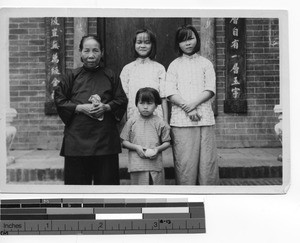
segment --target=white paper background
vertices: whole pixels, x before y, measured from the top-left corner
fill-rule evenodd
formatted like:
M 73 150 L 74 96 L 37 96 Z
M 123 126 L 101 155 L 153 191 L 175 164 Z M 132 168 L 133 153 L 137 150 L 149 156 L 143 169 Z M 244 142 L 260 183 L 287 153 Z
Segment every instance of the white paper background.
M 148 1 L 118 1 L 114 0 L 98 1 L 78 0 L 64 1 L 60 0 L 46 1 L 26 1 L 26 4 L 19 0 L 0 0 L 0 7 L 68 7 L 89 8 L 93 7 L 118 8 L 151 8 L 174 9 L 213 9 L 288 10 L 289 18 L 289 52 L 290 60 L 289 64 L 290 90 L 291 101 L 290 105 L 291 123 L 291 187 L 286 195 L 220 195 L 198 196 L 189 196 L 189 200 L 205 200 L 207 234 L 170 235 L 124 235 L 76 236 L 0 236 L 0 243 L 20 242 L 25 243 L 46 242 L 99 242 L 103 243 L 108 242 L 134 242 L 152 242 L 197 242 L 201 243 L 211 242 L 215 243 L 220 242 L 244 242 L 274 243 L 281 242 L 300 242 L 300 169 L 298 155 L 299 133 L 299 103 L 298 99 L 300 90 L 299 85 L 300 81 L 298 72 L 299 66 L 299 31 L 300 27 L 299 12 L 297 1 L 258 0 L 244 1 L 216 1 L 212 0 L 204 1 L 189 0 L 173 1 L 152 0 Z M 27 197 L 44 198 L 45 195 L 16 195 L 17 198 Z M 67 195 L 65 196 L 81 198 L 94 195 L 78 195 Z M 139 195 L 139 197 L 165 197 L 162 195 Z M 2 199 L 16 196 L 11 194 L 1 194 Z M 118 198 L 130 197 L 130 195 L 112 195 Z M 180 195 L 170 196 L 179 199 Z M 186 199 L 186 194 L 181 196 Z M 63 198 L 64 194 L 58 196 Z

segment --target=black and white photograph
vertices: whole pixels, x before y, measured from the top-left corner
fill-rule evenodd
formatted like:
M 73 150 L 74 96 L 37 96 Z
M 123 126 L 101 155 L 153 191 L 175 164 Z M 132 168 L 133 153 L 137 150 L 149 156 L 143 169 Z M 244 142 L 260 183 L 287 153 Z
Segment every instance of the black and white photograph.
M 1 48 L 5 65 L 0 68 L 5 80 L 5 118 L 6 144 L 4 139 L 2 159 L 7 164 L 2 164 L 1 189 L 8 192 L 12 191 L 39 192 L 46 190 L 50 192 L 105 192 L 196 193 L 285 193 L 289 184 L 290 163 L 289 158 L 289 127 L 283 126 L 284 119 L 288 119 L 288 98 L 287 39 L 282 38 L 286 33 L 287 15 L 286 11 L 212 11 L 188 10 L 182 11 L 168 10 L 154 11 L 140 10 L 138 17 L 135 10 L 84 10 L 79 14 L 75 11 L 25 9 L 1 9 L 1 28 L 3 36 Z
M 165 1 L 73 0 L 29 1 L 0 0 L 0 154 L 1 158 L 0 171 L 1 242 L 47 243 L 116 242 L 152 242 L 255 243 L 298 242 L 300 209 L 298 148 L 300 131 L 298 106 L 299 86 L 299 12 L 295 2 L 274 0 L 230 1 L 213 0 L 205 1 L 186 0 Z M 143 218 L 159 209 L 152 219 Z M 112 219 L 102 218 L 105 210 Z M 192 207 L 179 213 L 187 205 Z

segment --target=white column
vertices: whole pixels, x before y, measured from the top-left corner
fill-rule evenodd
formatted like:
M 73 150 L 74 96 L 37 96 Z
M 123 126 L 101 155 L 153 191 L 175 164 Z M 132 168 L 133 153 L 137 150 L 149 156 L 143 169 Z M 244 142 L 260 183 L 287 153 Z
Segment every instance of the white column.
M 88 18 L 74 18 L 74 63 L 73 67 L 76 68 L 82 66 L 82 63 L 80 59 L 79 45 L 82 38 L 84 36 L 88 34 Z
M 207 58 L 213 63 L 214 67 L 216 67 L 216 57 L 215 38 L 215 18 L 201 18 L 200 21 L 200 31 L 201 51 L 201 55 Z
M 200 52 L 202 56 L 206 57 L 208 59 L 212 62 L 215 69 L 216 71 L 216 51 L 215 42 L 216 44 L 215 37 L 215 18 L 201 18 L 200 21 L 200 36 L 201 48 Z M 216 94 L 212 99 L 213 104 L 212 105 L 215 115 L 218 113 L 217 104 L 216 96 L 217 98 Z

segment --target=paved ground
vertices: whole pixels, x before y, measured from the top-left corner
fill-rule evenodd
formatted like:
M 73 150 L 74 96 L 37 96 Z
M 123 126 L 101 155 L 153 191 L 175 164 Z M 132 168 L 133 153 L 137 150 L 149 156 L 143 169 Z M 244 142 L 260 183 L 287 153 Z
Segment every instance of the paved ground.
M 281 148 L 238 148 L 236 149 L 219 149 L 218 152 L 220 172 L 221 181 L 221 185 L 280 185 L 282 182 L 282 162 L 278 161 L 278 155 L 282 154 Z M 59 150 L 19 150 L 10 152 L 10 156 L 15 157 L 15 162 L 7 166 L 7 183 L 50 184 L 63 184 L 63 157 L 59 157 Z M 163 155 L 166 175 L 166 184 L 170 185 L 174 184 L 174 172 L 173 165 L 172 150 L 168 149 Z M 120 157 L 120 170 L 121 184 L 125 185 L 129 184 L 129 176 L 127 170 L 127 150 L 124 150 Z
M 243 186 L 248 185 L 246 186 L 266 185 L 282 185 L 282 179 L 280 178 L 260 178 L 256 179 L 242 178 L 230 179 L 226 179 L 222 178 L 224 179 L 220 179 L 220 185 L 223 186 L 233 186 L 231 185 L 239 186 Z M 61 180 L 55 180 L 51 181 L 30 181 L 26 182 L 26 184 L 37 185 L 63 185 L 63 181 Z M 128 180 L 121 180 L 121 185 L 130 185 L 130 181 Z M 173 180 L 166 180 L 166 185 L 175 185 L 175 181 Z M 13 182 L 8 184 L 15 184 L 13 185 L 20 184 L 24 184 L 23 180 L 22 182 Z
M 281 148 L 237 148 L 235 149 L 218 149 L 219 161 L 219 165 L 222 167 L 246 167 L 269 166 L 280 166 L 283 164 L 277 160 L 279 154 L 281 154 L 282 150 Z M 37 169 L 42 168 L 63 168 L 63 157 L 59 156 L 59 150 L 16 150 L 9 152 L 11 156 L 15 157 L 15 163 L 9 165 L 9 168 L 33 168 Z M 165 167 L 173 167 L 172 149 L 168 149 L 163 153 L 164 159 L 164 163 Z M 124 149 L 122 154 L 120 154 L 120 167 L 123 168 L 127 167 L 127 151 Z

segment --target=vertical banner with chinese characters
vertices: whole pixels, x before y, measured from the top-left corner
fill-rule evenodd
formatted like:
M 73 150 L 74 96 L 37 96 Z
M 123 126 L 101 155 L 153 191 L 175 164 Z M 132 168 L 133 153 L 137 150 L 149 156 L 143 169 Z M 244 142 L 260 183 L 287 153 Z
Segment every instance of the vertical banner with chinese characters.
M 247 113 L 246 86 L 246 33 L 245 18 L 225 18 L 225 28 L 226 58 L 226 89 L 224 105 L 224 113 Z
M 57 114 L 57 112 L 54 103 L 54 87 L 60 82 L 62 74 L 66 73 L 65 72 L 65 54 L 64 31 L 64 18 L 53 17 L 49 18 L 45 18 L 46 32 L 46 95 L 45 110 L 45 114 L 48 115 Z

